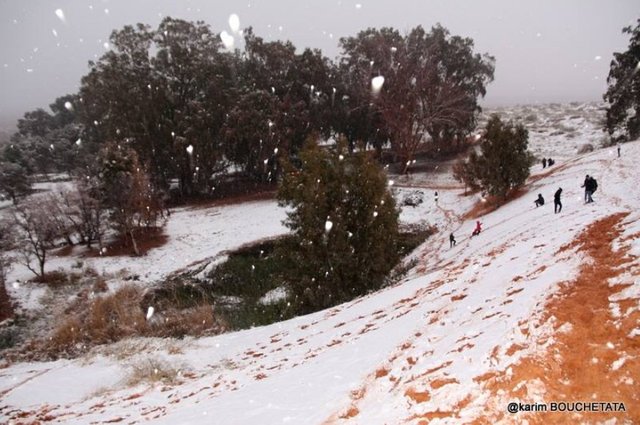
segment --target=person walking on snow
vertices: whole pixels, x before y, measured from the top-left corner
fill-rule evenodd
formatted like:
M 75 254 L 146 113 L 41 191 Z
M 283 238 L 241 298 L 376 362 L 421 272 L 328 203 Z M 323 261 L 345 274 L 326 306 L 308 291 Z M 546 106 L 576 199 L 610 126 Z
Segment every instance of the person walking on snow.
M 471 237 L 479 235 L 481 232 L 481 223 L 480 221 L 476 221 L 476 227 L 472 233 Z
M 560 213 L 562 209 L 561 196 L 562 192 L 562 188 L 560 188 L 555 192 L 554 197 L 554 213 Z
M 450 242 L 450 248 L 454 247 L 456 245 L 456 241 L 453 233 L 451 233 L 449 238 Z
M 436 190 L 435 195 L 435 202 L 437 205 L 438 201 L 438 193 Z
M 592 198 L 593 193 L 594 194 L 598 187 L 596 179 L 592 176 L 589 179 L 588 185 L 589 193 L 589 198 L 587 203 L 591 203 L 594 202 Z
M 548 159 L 544 158 L 542 160 L 543 169 L 545 169 L 547 165 L 547 160 Z
M 542 195 L 540 194 L 538 194 L 538 198 L 534 201 L 536 207 L 538 207 L 544 205 L 545 201 Z
M 585 179 L 581 188 L 584 188 L 585 192 L 584 198 L 585 202 L 585 204 L 591 202 L 591 194 L 590 190 L 591 184 L 590 179 L 592 178 L 588 175 L 586 175 Z

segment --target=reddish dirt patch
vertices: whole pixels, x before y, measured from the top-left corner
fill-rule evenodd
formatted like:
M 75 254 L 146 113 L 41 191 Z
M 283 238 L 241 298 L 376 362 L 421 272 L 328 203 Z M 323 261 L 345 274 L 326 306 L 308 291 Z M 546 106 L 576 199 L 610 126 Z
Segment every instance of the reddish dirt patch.
M 515 352 L 523 350 L 523 349 L 527 347 L 524 346 L 519 344 L 513 344 L 506 350 L 505 354 L 508 356 L 510 356 L 514 354 Z
M 443 378 L 439 379 L 436 379 L 431 382 L 430 385 L 434 390 L 438 389 L 446 385 L 459 383 L 458 379 L 452 378 Z
M 437 411 L 426 412 L 419 415 L 415 415 L 409 420 L 421 419 L 418 423 L 420 425 L 427 425 L 436 419 L 442 419 L 452 417 L 458 417 L 455 413 L 451 411 L 447 411 L 435 410 Z
M 381 368 L 377 370 L 376 369 L 375 375 L 376 379 L 386 376 L 389 374 L 389 370 L 388 370 L 385 368 Z
M 4 321 L 4 320 L 13 316 L 13 307 L 7 292 L 4 282 L 0 282 L 0 322 Z
M 451 301 L 453 301 L 453 302 L 461 300 L 467 297 L 467 295 L 465 294 L 462 294 L 454 296 L 451 297 Z
M 421 403 L 429 401 L 431 398 L 430 392 L 426 391 L 421 391 L 423 392 L 418 391 L 413 388 L 410 388 L 405 391 L 404 395 L 412 400 L 417 403 Z
M 516 289 L 509 291 L 508 291 L 506 295 L 509 297 L 518 293 L 524 290 L 524 288 L 519 288 L 521 289 Z
M 351 406 L 345 413 L 340 416 L 341 419 L 348 419 L 357 416 L 359 413 L 359 411 L 357 407 L 353 406 Z
M 123 400 L 126 401 L 142 397 L 142 394 L 140 393 L 134 393 L 124 398 Z
M 137 229 L 134 234 L 138 250 L 141 256 L 145 254 L 152 249 L 163 246 L 167 243 L 169 238 L 164 232 L 164 228 L 145 228 L 141 229 Z M 135 256 L 133 245 L 129 236 L 125 236 L 117 239 L 104 247 L 103 251 L 93 250 L 85 254 L 88 257 L 104 257 L 127 256 Z
M 276 190 L 273 189 L 273 185 L 253 183 L 250 183 L 247 188 L 239 188 L 237 187 L 223 194 L 222 187 L 217 188 L 216 192 L 216 196 L 224 196 L 224 198 L 215 200 L 192 200 L 188 205 L 195 209 L 199 209 L 223 206 L 239 204 L 248 202 L 275 199 L 276 194 Z M 229 194 L 236 193 L 239 191 L 250 191 L 254 193 Z
M 528 191 L 524 186 L 511 191 L 507 195 L 505 199 L 491 196 L 486 197 L 484 201 L 480 200 L 467 212 L 462 216 L 462 220 L 475 219 L 479 218 L 496 210 L 501 206 L 526 194 Z
M 554 333 L 554 341 L 544 355 L 526 357 L 511 367 L 511 374 L 501 373 L 491 376 L 486 375 L 485 385 L 497 400 L 499 392 L 511 399 L 527 400 L 527 383 L 535 380 L 542 383 L 545 391 L 545 400 L 570 402 L 581 401 L 607 401 L 624 402 L 627 412 L 575 412 L 571 414 L 529 413 L 519 413 L 518 420 L 534 424 L 591 423 L 609 421 L 615 418 L 617 423 L 640 423 L 640 393 L 637 389 L 637 383 L 640 378 L 640 340 L 627 337 L 640 321 L 640 312 L 636 311 L 617 319 L 612 317 L 609 305 L 611 296 L 622 289 L 618 286 L 610 286 L 608 280 L 618 275 L 622 266 L 628 259 L 624 246 L 614 253 L 611 243 L 623 233 L 619 226 L 627 214 L 616 214 L 591 224 L 572 245 L 588 255 L 593 261 L 584 263 L 576 280 L 562 284 L 558 294 L 548 302 L 541 323 L 552 317 L 556 318 L 558 324 L 571 323 L 570 331 Z M 496 406 L 494 411 L 487 413 L 482 421 L 498 422 L 505 419 L 504 406 Z M 624 356 L 627 360 L 615 370 L 611 364 Z

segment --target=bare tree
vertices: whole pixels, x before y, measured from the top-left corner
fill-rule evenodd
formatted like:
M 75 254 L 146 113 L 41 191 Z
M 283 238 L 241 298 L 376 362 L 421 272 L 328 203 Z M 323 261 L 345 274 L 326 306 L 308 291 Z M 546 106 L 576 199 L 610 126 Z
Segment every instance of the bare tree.
M 47 203 L 37 199 L 33 199 L 18 205 L 14 208 L 13 215 L 15 225 L 20 232 L 17 247 L 20 254 L 22 263 L 39 278 L 45 277 L 45 264 L 49 251 L 55 246 L 55 242 L 60 236 L 57 224 L 48 208 Z M 32 265 L 34 260 L 37 261 L 37 266 Z
M 89 248 L 97 241 L 99 248 L 102 248 L 102 240 L 108 224 L 106 209 L 101 205 L 98 192 L 98 183 L 93 178 L 77 178 L 73 191 L 68 191 L 60 193 L 65 218 L 81 242 Z

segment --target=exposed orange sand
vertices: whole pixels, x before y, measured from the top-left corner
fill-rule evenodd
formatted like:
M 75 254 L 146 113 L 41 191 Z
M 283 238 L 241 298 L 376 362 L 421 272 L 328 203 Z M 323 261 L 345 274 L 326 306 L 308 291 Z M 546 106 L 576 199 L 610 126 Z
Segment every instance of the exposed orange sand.
M 626 214 L 616 214 L 596 222 L 589 226 L 572 246 L 577 246 L 593 260 L 590 264 L 584 264 L 577 279 L 572 282 L 562 283 L 559 293 L 548 302 L 542 323 L 555 316 L 556 329 L 568 322 L 571 326 L 569 332 L 557 332 L 554 336 L 555 340 L 543 356 L 524 358 L 511 368 L 511 373 L 487 374 L 476 378 L 476 382 L 483 382 L 495 397 L 502 392 L 515 401 L 529 402 L 540 401 L 528 399 L 527 385 L 517 385 L 522 383 L 531 384 L 535 381 L 544 389 L 544 401 L 572 402 L 591 401 L 624 402 L 627 412 L 535 412 L 519 413 L 515 415 L 505 414 L 505 406 L 493 406 L 493 411 L 473 423 L 477 424 L 491 422 L 522 423 L 525 419 L 531 424 L 597 423 L 615 418 L 621 423 L 640 424 L 640 392 L 638 388 L 640 377 L 640 341 L 636 338 L 628 338 L 629 333 L 640 323 L 640 314 L 637 310 L 616 320 L 611 314 L 609 297 L 629 285 L 610 286 L 608 280 L 618 275 L 621 267 L 630 260 L 625 249 L 612 251 L 612 243 L 621 233 L 619 226 Z M 623 357 L 627 358 L 615 371 L 612 367 L 613 362 Z

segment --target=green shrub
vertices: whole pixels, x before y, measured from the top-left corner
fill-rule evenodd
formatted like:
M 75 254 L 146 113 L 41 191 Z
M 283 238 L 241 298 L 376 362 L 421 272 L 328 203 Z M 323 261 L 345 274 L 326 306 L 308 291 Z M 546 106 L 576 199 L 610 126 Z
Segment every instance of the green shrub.
M 386 175 L 377 163 L 365 152 L 347 154 L 344 143 L 339 143 L 336 149 L 325 150 L 310 142 L 300 154 L 301 167 L 297 168 L 290 164 L 284 164 L 285 171 L 278 193 L 280 204 L 291 208 L 286 224 L 292 230 L 296 247 L 292 253 L 292 265 L 296 278 L 289 282 L 296 308 L 303 314 L 332 306 L 379 288 L 399 258 L 397 249 L 398 233 L 398 212 L 388 187 Z

